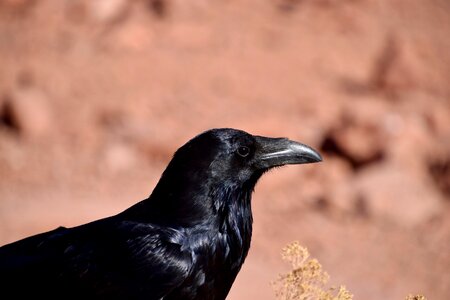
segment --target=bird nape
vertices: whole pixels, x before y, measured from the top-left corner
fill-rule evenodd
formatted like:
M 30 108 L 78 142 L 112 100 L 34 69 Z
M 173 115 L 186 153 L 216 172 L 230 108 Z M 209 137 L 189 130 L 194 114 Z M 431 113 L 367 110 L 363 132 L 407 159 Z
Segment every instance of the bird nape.
M 252 231 L 251 195 L 257 181 L 265 171 L 277 166 L 318 162 L 323 159 L 316 151 L 306 145 L 283 138 L 271 138 L 252 135 L 240 130 L 230 129 L 212 129 L 195 137 L 177 150 L 151 195 L 147 198 L 117 215 L 72 228 L 60 227 L 52 231 L 40 234 L 0 247 L 0 282 L 4 294 L 16 298 L 30 297 L 56 299 L 225 299 L 248 253 Z

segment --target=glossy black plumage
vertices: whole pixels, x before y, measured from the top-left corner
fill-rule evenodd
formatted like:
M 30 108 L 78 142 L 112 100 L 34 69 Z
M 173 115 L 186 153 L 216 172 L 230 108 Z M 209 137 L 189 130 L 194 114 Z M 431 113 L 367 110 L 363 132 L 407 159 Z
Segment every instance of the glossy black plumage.
M 10 293 L 15 298 L 30 296 L 35 298 L 64 299 L 225 299 L 249 251 L 252 229 L 251 195 L 257 181 L 264 172 L 275 166 L 321 161 L 320 155 L 305 145 L 281 138 L 275 139 L 256 136 L 235 129 L 213 129 L 196 137 L 178 149 L 149 198 L 142 201 L 117 215 L 73 228 L 60 228 L 0 247 L 0 282 L 4 294 Z

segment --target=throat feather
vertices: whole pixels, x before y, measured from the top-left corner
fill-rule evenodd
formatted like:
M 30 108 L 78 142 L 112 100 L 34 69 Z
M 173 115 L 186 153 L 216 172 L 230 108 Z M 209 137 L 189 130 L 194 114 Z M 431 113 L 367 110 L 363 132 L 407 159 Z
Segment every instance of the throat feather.
M 215 190 L 211 195 L 212 199 L 213 207 L 216 217 L 219 232 L 227 237 L 227 242 L 231 248 L 240 249 L 241 255 L 245 256 L 250 246 L 250 243 L 252 231 L 252 223 L 251 198 L 252 190 L 245 189 L 241 187 L 229 187 Z

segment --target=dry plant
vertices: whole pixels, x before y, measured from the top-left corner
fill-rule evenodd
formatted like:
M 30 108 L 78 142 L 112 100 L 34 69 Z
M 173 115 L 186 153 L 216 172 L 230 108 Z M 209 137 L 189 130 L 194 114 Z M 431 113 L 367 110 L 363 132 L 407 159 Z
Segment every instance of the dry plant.
M 410 295 L 412 294 L 408 295 L 405 299 L 406 300 L 426 300 L 426 297 L 422 295 L 418 294 L 419 295 Z
M 273 284 L 276 294 L 277 299 L 284 300 L 348 300 L 353 299 L 353 295 L 343 286 L 335 287 L 327 287 L 327 283 L 329 279 L 329 275 L 323 270 L 321 265 L 317 259 L 311 259 L 307 248 L 303 247 L 297 242 L 294 242 L 282 249 L 282 256 L 283 260 L 290 262 L 293 268 L 289 273 L 281 275 Z
M 283 260 L 288 261 L 292 266 L 292 270 L 286 274 L 279 275 L 278 279 L 272 283 L 275 290 L 277 299 L 282 300 L 349 300 L 353 299 L 353 295 L 342 285 L 337 288 L 327 286 L 329 275 L 323 270 L 321 265 L 317 259 L 311 258 L 307 248 L 303 247 L 297 242 L 293 242 L 282 249 L 282 256 Z M 410 294 L 404 300 L 427 300 L 423 295 L 414 295 Z

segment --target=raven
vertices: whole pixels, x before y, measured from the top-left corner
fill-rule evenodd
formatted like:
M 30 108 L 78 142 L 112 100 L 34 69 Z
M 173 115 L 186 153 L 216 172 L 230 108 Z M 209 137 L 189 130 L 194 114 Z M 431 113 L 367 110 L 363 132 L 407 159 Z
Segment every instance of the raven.
M 62 227 L 0 247 L 0 284 L 3 294 L 11 295 L 15 298 L 27 297 L 52 299 L 225 299 L 249 251 L 252 229 L 251 195 L 258 180 L 267 170 L 281 165 L 318 162 L 323 159 L 316 151 L 306 145 L 283 138 L 271 138 L 252 135 L 240 130 L 226 128 L 209 130 L 195 137 L 177 150 L 150 196 L 144 200 L 116 215 L 71 228 Z

